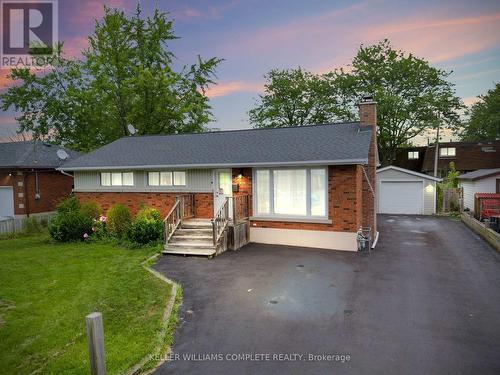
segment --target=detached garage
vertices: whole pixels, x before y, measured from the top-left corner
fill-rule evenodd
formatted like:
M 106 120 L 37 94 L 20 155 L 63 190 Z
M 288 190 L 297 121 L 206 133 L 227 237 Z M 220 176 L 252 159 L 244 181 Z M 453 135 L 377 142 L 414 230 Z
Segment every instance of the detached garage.
M 378 198 L 378 212 L 390 214 L 406 214 L 429 215 L 436 213 L 436 183 L 442 179 L 394 166 L 389 166 L 377 170 Z

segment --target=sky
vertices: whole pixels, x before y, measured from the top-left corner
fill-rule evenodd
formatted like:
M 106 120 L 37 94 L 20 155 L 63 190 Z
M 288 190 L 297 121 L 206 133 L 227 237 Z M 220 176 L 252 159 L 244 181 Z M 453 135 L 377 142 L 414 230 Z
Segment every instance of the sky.
M 171 42 L 169 46 L 176 56 L 175 65 L 180 66 L 196 62 L 197 55 L 207 58 L 216 57 L 225 59 L 217 69 L 216 85 L 208 90 L 215 121 L 209 127 L 225 130 L 249 128 L 247 111 L 254 106 L 263 88 L 263 75 L 271 69 L 300 67 L 316 73 L 323 73 L 348 64 L 361 44 L 370 45 L 387 38 L 398 48 L 428 60 L 433 66 L 453 72 L 448 79 L 456 85 L 456 91 L 468 106 L 500 80 L 500 1 L 426 1 L 388 1 L 266 0 L 231 0 L 203 1 L 145 0 L 140 2 L 147 15 L 156 6 L 169 13 L 174 22 L 174 32 L 180 39 Z M 87 44 L 87 37 L 93 30 L 94 20 L 103 14 L 103 4 L 132 12 L 137 4 L 136 0 L 85 1 L 59 0 L 59 39 L 64 40 L 67 53 L 75 57 Z M 13 111 L 0 113 L 0 136 L 14 132 L 17 128 Z M 0 72 L 0 90 L 4 90 L 10 83 L 5 77 L 7 70 Z

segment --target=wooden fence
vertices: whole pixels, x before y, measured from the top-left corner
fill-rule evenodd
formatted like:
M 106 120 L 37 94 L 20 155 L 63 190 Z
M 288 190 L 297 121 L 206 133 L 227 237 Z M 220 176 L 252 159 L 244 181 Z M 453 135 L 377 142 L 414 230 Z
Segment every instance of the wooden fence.
M 463 192 L 462 188 L 444 188 L 442 198 L 442 212 L 460 211 L 459 212 L 463 211 Z
M 46 213 L 48 214 L 33 215 L 29 218 L 23 217 L 25 218 L 15 218 L 3 220 L 0 221 L 0 235 L 22 232 L 26 229 L 28 220 L 34 220 L 41 224 L 50 223 L 55 214 L 56 213 Z

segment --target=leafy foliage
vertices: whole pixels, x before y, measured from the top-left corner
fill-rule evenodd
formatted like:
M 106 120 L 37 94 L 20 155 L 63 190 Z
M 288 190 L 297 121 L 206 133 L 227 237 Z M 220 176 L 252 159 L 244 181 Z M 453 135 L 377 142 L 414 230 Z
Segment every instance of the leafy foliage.
M 131 214 L 129 209 L 125 206 L 121 204 L 116 204 L 111 207 L 107 213 L 107 218 L 106 225 L 109 232 L 119 238 L 124 238 L 129 230 L 132 220 Z
M 100 206 L 95 202 L 84 202 L 86 203 L 82 203 L 80 209 L 81 213 L 92 220 L 98 220 L 101 214 L 102 214 L 102 210 Z
M 387 163 L 394 158 L 396 149 L 424 131 L 438 126 L 456 129 L 459 124 L 459 111 L 464 107 L 455 93 L 453 84 L 446 80 L 450 73 L 430 66 L 428 62 L 411 54 L 393 48 L 387 39 L 369 47 L 361 45 L 348 70 L 340 69 L 321 75 L 315 75 L 299 69 L 288 71 L 273 70 L 265 76 L 267 80 L 266 91 L 255 108 L 249 111 L 250 120 L 255 127 L 300 126 L 313 123 L 321 123 L 337 120 L 350 121 L 356 117 L 356 104 L 362 95 L 368 93 L 373 95 L 378 104 L 378 132 L 379 152 L 383 163 Z
M 83 240 L 85 235 L 91 233 L 92 227 L 92 221 L 78 210 L 75 211 L 59 212 L 52 221 L 49 227 L 49 231 L 52 238 L 60 242 L 68 242 L 72 241 Z
M 173 25 L 166 14 L 156 9 L 150 17 L 142 18 L 141 9 L 138 5 L 136 11 L 132 16 L 126 16 L 123 11 L 106 7 L 104 17 L 96 23 L 94 33 L 89 36 L 89 48 L 83 51 L 83 58 L 79 60 L 65 59 L 62 54 L 62 44 L 55 49 L 56 56 L 52 67 L 39 74 L 28 69 L 13 69 L 9 78 L 21 82 L 0 95 L 2 110 L 13 109 L 21 114 L 17 119 L 20 124 L 20 131 L 32 131 L 37 138 L 47 138 L 77 150 L 89 151 L 108 143 L 120 137 L 130 135 L 126 125 L 132 124 L 140 135 L 151 134 L 164 134 L 202 131 L 211 117 L 210 107 L 205 92 L 208 85 L 213 83 L 214 70 L 222 59 L 212 58 L 205 60 L 198 56 L 198 62 L 175 72 L 172 62 L 174 55 L 167 49 L 168 43 L 178 38 L 173 34 Z
M 128 232 L 128 237 L 131 242 L 142 245 L 156 242 L 163 237 L 163 223 L 159 211 L 155 209 L 144 207 L 138 213 Z
M 470 118 L 463 124 L 464 128 L 461 134 L 461 139 L 468 141 L 482 141 L 500 139 L 500 83 L 497 83 L 494 89 L 488 90 L 487 94 L 479 97 L 481 99 L 473 105 L 468 112 Z
M 80 208 L 80 204 L 76 196 L 72 196 L 70 197 L 65 199 L 58 203 L 57 208 L 56 208 L 58 213 L 64 213 L 78 211 Z
M 326 123 L 340 119 L 353 118 L 352 114 L 345 100 L 341 97 L 342 93 L 333 86 L 325 77 L 308 72 L 300 68 L 288 70 L 272 70 L 266 74 L 265 94 L 259 96 L 260 102 L 257 106 L 249 111 L 249 118 L 254 127 L 284 127 Z

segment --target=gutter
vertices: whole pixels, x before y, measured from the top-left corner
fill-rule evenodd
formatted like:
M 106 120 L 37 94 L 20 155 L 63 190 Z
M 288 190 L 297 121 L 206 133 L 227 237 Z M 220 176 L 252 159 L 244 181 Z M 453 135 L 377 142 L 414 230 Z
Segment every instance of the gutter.
M 56 170 L 63 171 L 83 171 L 106 170 L 139 170 L 148 169 L 181 168 L 189 169 L 204 168 L 225 168 L 264 167 L 287 166 L 301 166 L 306 165 L 311 166 L 318 165 L 350 165 L 367 164 L 368 160 L 366 159 L 338 159 L 336 160 L 299 161 L 287 162 L 283 162 L 237 163 L 205 164 L 189 164 L 167 165 L 163 164 L 159 165 L 122 166 L 103 166 L 81 167 L 64 167 L 56 168 Z
M 58 170 L 64 175 L 68 176 L 72 178 L 74 178 L 74 177 L 73 175 L 66 172 L 62 170 L 61 171 L 58 167 L 57 171 Z

